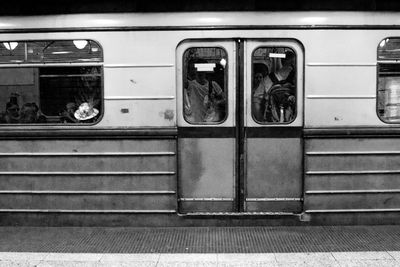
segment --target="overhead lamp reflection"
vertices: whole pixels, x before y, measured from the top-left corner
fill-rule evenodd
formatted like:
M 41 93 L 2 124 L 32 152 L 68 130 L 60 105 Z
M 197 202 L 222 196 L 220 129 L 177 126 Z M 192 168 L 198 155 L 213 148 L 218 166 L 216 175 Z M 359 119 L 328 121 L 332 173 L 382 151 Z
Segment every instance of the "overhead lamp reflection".
M 18 46 L 18 42 L 3 42 L 4 47 L 8 50 L 12 51 L 13 50 Z
M 81 49 L 85 48 L 85 47 L 88 43 L 88 41 L 84 40 L 73 40 L 73 42 L 76 48 Z
M 381 41 L 379 45 L 382 49 L 386 44 L 388 41 L 388 39 L 385 39 Z
M 203 18 L 198 18 L 198 21 L 202 23 L 218 23 L 222 21 L 222 19 L 221 18 L 213 17 L 201 17 Z
M 225 68 L 227 62 L 226 59 L 222 58 L 220 61 L 221 66 L 224 68 Z
M 308 16 L 310 17 L 305 17 L 300 19 L 303 23 L 308 24 L 314 24 L 312 25 L 317 24 L 326 23 L 327 19 L 327 17 L 317 16 Z
M 52 54 L 57 54 L 55 55 L 60 54 L 69 54 L 73 52 L 69 51 L 54 51 L 56 52 L 52 52 Z

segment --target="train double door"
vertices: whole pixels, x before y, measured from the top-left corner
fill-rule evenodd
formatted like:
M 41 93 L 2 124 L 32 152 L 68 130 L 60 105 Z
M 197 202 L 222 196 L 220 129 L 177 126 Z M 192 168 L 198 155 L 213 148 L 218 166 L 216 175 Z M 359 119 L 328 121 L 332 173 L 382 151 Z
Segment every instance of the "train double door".
M 302 47 L 296 40 L 284 39 L 226 39 L 222 40 L 188 40 L 181 43 L 177 49 L 178 148 L 178 200 L 179 212 L 183 214 L 219 213 L 268 214 L 298 213 L 302 212 L 303 178 L 302 126 L 303 122 L 303 65 L 304 57 Z

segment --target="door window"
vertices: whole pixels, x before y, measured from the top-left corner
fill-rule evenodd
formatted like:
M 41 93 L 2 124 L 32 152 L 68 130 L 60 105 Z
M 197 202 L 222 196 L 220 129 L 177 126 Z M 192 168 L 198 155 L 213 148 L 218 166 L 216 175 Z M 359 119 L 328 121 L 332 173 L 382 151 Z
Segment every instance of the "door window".
M 217 47 L 193 47 L 186 50 L 183 55 L 183 103 L 184 117 L 187 122 L 193 124 L 210 124 L 221 123 L 227 118 L 227 85 L 228 81 L 227 62 L 227 54 L 224 49 Z
M 253 51 L 252 60 L 252 89 L 251 93 L 252 97 L 252 116 L 256 122 L 262 124 L 281 123 L 285 124 L 290 123 L 295 120 L 297 112 L 296 108 L 297 104 L 297 98 L 296 93 L 297 89 L 296 80 L 296 55 L 292 48 L 285 47 L 260 47 Z

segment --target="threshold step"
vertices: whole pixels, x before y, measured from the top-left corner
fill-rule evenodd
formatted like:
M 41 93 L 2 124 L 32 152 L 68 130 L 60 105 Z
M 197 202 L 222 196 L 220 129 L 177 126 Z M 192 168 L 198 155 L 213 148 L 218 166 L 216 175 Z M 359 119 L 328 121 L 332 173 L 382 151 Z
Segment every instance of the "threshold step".
M 186 213 L 179 213 L 180 216 L 300 216 L 300 214 L 291 212 L 190 212 Z

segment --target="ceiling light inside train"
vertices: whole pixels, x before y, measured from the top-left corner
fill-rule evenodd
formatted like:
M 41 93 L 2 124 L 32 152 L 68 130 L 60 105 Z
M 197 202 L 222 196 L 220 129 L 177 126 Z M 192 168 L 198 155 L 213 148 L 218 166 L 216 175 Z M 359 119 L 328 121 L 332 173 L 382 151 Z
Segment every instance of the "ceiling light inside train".
M 88 43 L 88 41 L 84 40 L 74 40 L 73 42 L 76 48 L 81 49 L 85 48 Z
M 4 47 L 8 50 L 12 51 L 13 50 L 18 46 L 18 42 L 3 42 Z

